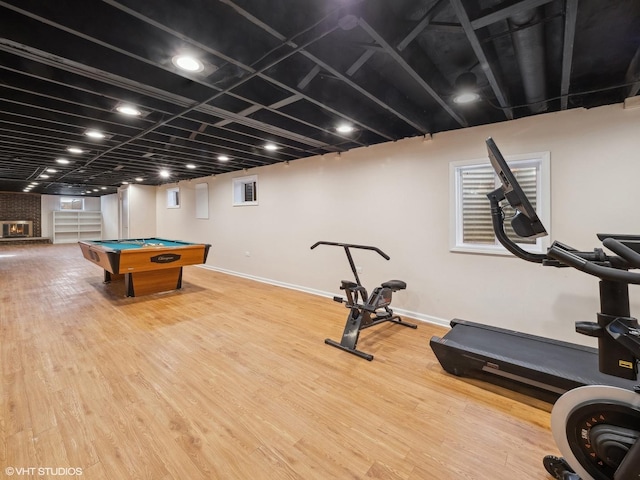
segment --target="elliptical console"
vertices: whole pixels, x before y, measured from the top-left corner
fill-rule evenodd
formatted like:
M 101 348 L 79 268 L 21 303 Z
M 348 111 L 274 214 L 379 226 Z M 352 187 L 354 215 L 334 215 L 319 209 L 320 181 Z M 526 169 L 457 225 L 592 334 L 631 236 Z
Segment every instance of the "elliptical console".
M 590 252 L 581 252 L 555 241 L 545 255 L 532 254 L 524 250 L 508 237 L 504 230 L 504 213 L 500 203 L 506 200 L 518 213 L 510 222 L 517 235 L 527 237 L 546 235 L 546 231 L 493 140 L 489 138 L 486 142 L 490 160 L 503 185 L 489 194 L 494 230 L 498 239 L 507 250 L 525 260 L 549 266 L 562 267 L 569 266 L 600 278 L 601 311 L 597 316 L 597 322 L 576 322 L 576 332 L 598 338 L 599 369 L 602 373 L 637 381 L 640 353 L 640 327 L 637 320 L 629 315 L 628 284 L 640 284 L 640 274 L 628 271 L 640 268 L 640 236 L 600 234 L 598 236 L 605 246 L 618 255 L 608 256 L 600 248 Z M 570 390 L 561 396 L 552 409 L 551 428 L 555 441 L 564 458 L 546 456 L 543 463 L 548 472 L 560 480 L 636 480 L 640 478 L 640 386 L 635 391 L 603 385 L 589 385 Z

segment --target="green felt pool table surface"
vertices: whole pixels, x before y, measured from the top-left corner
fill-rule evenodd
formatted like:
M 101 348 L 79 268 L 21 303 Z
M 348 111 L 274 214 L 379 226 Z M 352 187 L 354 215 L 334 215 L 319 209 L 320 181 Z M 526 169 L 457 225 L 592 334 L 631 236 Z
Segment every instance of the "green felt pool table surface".
M 195 245 L 194 243 L 175 240 L 171 240 L 159 238 L 143 238 L 141 239 L 104 240 L 98 241 L 87 241 L 86 243 L 98 245 L 106 249 L 120 250 L 133 249 L 147 247 L 181 247 L 189 245 Z

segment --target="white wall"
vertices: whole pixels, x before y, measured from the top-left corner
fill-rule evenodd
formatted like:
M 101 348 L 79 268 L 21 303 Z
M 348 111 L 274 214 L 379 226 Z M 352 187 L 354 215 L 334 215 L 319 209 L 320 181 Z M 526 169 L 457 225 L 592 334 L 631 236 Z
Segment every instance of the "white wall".
M 41 237 L 53 237 L 53 211 L 60 210 L 60 199 L 66 196 L 52 195 L 41 195 Z M 84 209 L 88 211 L 101 211 L 101 202 L 100 197 L 86 197 L 84 200 Z
M 100 197 L 103 225 L 102 238 L 106 240 L 119 238 L 119 209 L 118 194 L 111 194 Z
M 395 295 L 394 306 L 419 318 L 445 323 L 456 317 L 578 343 L 594 344 L 591 339 L 575 334 L 573 324 L 576 320 L 594 320 L 598 305 L 597 279 L 570 269 L 546 268 L 511 257 L 449 252 L 449 162 L 486 157 L 485 138 L 491 135 L 505 155 L 545 151 L 551 151 L 551 237 L 583 250 L 599 246 L 595 232 L 639 233 L 640 225 L 633 209 L 640 201 L 637 179 L 640 175 L 640 156 L 637 138 L 640 127 L 640 109 L 624 110 L 620 104 L 588 110 L 577 109 L 437 134 L 428 143 L 416 138 L 312 158 L 187 182 L 181 182 L 181 209 L 166 209 L 165 188 L 157 189 L 157 235 L 213 244 L 207 264 L 215 268 L 327 294 L 339 293 L 339 280 L 351 278 L 344 252 L 334 247 L 320 247 L 312 252 L 308 247 L 319 240 L 376 245 L 392 257 L 388 263 L 370 251 L 355 252 L 356 263 L 364 269 L 360 279 L 369 288 L 394 277 L 407 281 L 408 289 Z M 257 173 L 259 206 L 232 207 L 232 178 Z M 195 219 L 195 183 L 209 183 L 209 220 Z M 635 287 L 631 286 L 632 307 L 639 307 Z
M 128 186 L 129 196 L 129 233 L 128 238 L 145 238 L 156 236 L 156 212 L 155 208 L 156 202 L 156 187 L 132 184 Z
M 210 209 L 208 219 L 196 219 L 195 187 L 196 183 L 209 183 L 209 205 L 212 205 L 211 179 L 205 179 L 169 184 L 158 188 L 155 207 L 157 214 L 157 221 L 158 225 L 157 236 L 175 240 L 191 241 L 205 243 L 211 243 L 211 230 L 218 230 Z M 180 199 L 180 208 L 168 208 L 166 189 L 180 187 L 179 195 Z M 229 204 L 231 201 L 231 192 L 229 188 Z M 226 177 L 231 182 L 231 176 Z

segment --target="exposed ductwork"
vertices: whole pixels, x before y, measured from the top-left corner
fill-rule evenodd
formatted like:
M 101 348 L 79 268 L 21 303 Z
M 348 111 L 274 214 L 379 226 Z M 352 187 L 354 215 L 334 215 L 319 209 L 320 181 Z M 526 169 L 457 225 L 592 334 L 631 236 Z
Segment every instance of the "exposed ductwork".
M 513 15 L 509 19 L 510 25 L 516 29 L 512 35 L 513 43 L 522 78 L 522 82 L 526 100 L 529 105 L 529 109 L 534 113 L 540 113 L 548 110 L 546 80 L 545 52 L 544 27 L 538 9 L 533 9 Z

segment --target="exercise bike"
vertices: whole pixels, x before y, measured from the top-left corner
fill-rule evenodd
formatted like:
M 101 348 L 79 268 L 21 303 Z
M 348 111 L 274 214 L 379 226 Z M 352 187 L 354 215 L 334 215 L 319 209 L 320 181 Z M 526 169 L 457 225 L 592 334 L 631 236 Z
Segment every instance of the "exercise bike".
M 374 251 L 387 260 L 391 258 L 378 248 L 371 246 L 319 241 L 309 248 L 314 249 L 320 245 L 343 247 L 356 282 L 342 279 L 340 289 L 345 291 L 346 299 L 334 295 L 333 300 L 339 303 L 344 303 L 349 310 L 341 341 L 337 342 L 331 339 L 325 339 L 325 343 L 370 361 L 375 357 L 371 354 L 366 353 L 356 349 L 359 336 L 361 330 L 386 322 L 390 322 L 416 329 L 417 325 L 405 322 L 389 308 L 392 300 L 392 293 L 406 289 L 406 282 L 399 280 L 391 280 L 383 283 L 374 289 L 370 296 L 362 285 L 357 272 L 350 249 L 354 248 Z
M 628 270 L 640 268 L 640 236 L 597 234 L 604 246 L 616 254 L 612 256 L 599 249 L 589 252 L 581 252 L 555 241 L 544 255 L 528 253 L 508 238 L 504 230 L 504 213 L 500 202 L 506 200 L 517 212 L 510 222 L 516 234 L 521 237 L 533 237 L 546 235 L 545 229 L 494 142 L 489 138 L 486 143 L 492 165 L 503 185 L 489 194 L 494 232 L 501 244 L 516 256 L 528 261 L 556 267 L 572 267 L 600 278 L 600 301 L 601 311 L 597 316 L 597 322 L 576 322 L 576 332 L 598 338 L 599 369 L 602 373 L 631 380 L 637 380 L 640 357 L 640 325 L 630 314 L 628 284 L 640 284 L 640 274 Z M 640 480 L 640 387 L 636 386 L 633 390 L 603 385 L 587 385 L 570 390 L 562 395 L 554 405 L 551 418 L 552 433 L 563 458 L 550 455 L 544 458 L 543 464 L 548 473 L 561 480 Z

